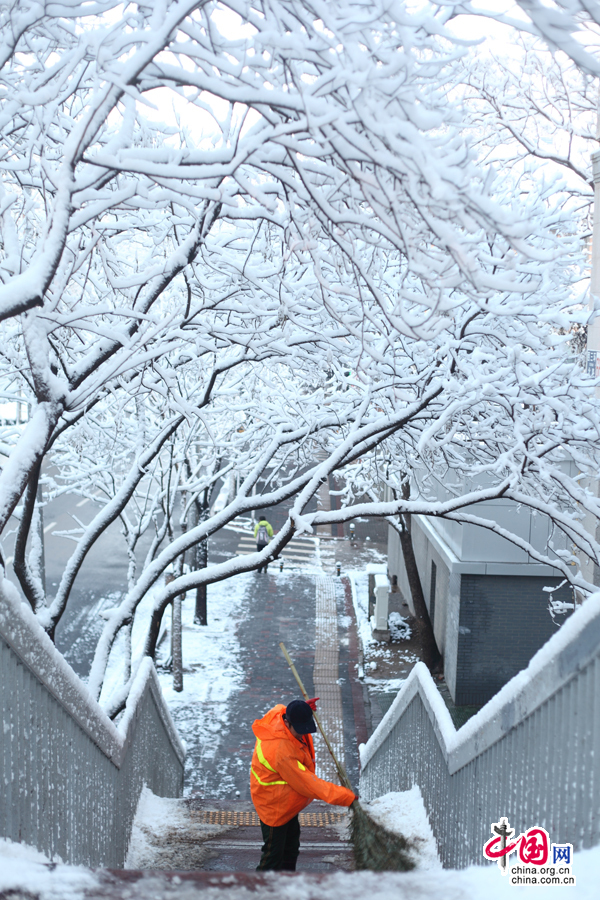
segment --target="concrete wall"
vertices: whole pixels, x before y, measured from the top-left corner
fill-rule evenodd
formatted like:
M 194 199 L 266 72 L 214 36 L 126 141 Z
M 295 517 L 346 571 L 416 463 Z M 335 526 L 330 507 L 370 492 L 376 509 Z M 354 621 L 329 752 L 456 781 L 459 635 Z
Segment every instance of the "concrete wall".
M 558 630 L 548 611 L 548 594 L 543 588 L 560 584 L 563 579 L 543 577 L 511 576 L 487 576 L 463 574 L 461 578 L 460 607 L 460 619 L 457 656 L 457 671 L 454 698 L 457 705 L 471 704 L 480 705 L 485 703 L 519 671 L 525 668 L 535 653 Z M 553 592 L 554 600 L 572 601 L 572 589 L 568 584 Z
M 468 561 L 507 564 L 536 564 L 524 551 L 502 537 L 479 526 L 435 519 L 432 525 L 457 558 L 464 562 Z M 550 547 L 556 550 L 564 550 L 566 546 L 565 536 L 554 529 L 551 522 L 546 516 L 533 512 L 527 508 L 518 506 L 511 500 L 495 500 L 467 508 L 466 511 L 485 519 L 489 519 L 531 544 L 535 550 L 547 554 Z
M 549 595 L 542 588 L 556 585 L 563 580 L 551 567 L 538 564 L 508 542 L 476 526 L 464 526 L 415 515 L 412 520 L 413 545 L 426 603 L 431 615 L 432 593 L 432 564 L 435 564 L 436 578 L 433 624 L 437 643 L 444 658 L 445 679 L 452 697 L 458 705 L 484 704 L 523 667 L 556 629 L 548 610 Z M 550 526 L 545 518 L 499 503 L 494 512 L 496 519 L 534 542 L 541 550 L 550 537 Z M 412 600 L 397 534 L 390 527 L 388 543 L 388 569 L 390 577 L 396 574 L 399 587 L 413 614 Z M 569 602 L 573 599 L 570 587 L 565 586 L 554 593 L 554 599 Z M 457 556 L 456 550 L 463 552 L 468 558 Z
M 459 630 L 460 602 L 460 575 L 452 571 L 447 560 L 427 536 L 419 517 L 414 517 L 412 523 L 412 536 L 416 559 L 426 604 L 431 615 L 432 583 L 432 561 L 436 567 L 435 607 L 433 621 L 434 631 L 437 643 L 445 661 L 445 678 L 453 695 L 455 687 L 457 650 Z M 388 544 L 388 574 L 397 576 L 399 589 L 414 616 L 414 607 L 403 560 L 399 537 L 393 528 L 389 525 Z

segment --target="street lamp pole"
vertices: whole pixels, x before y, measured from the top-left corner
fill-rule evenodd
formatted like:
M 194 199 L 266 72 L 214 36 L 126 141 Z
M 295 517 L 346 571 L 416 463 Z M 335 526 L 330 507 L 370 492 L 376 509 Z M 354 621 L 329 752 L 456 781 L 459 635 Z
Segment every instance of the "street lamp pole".
M 595 298 L 600 298 L 600 150 L 592 154 L 594 190 L 594 204 L 591 261 L 590 292 L 593 304 Z M 587 369 L 589 374 L 595 376 L 600 374 L 600 314 L 588 325 L 587 340 Z
M 590 292 L 592 305 L 600 295 L 600 150 L 592 154 L 592 162 L 594 189 L 593 223 L 591 257 Z M 587 373 L 594 378 L 600 376 L 600 314 L 588 325 L 587 334 L 587 342 L 586 363 Z M 582 560 L 582 573 L 585 579 L 600 586 L 600 568 L 585 556 Z M 588 513 L 586 519 L 586 526 L 590 532 L 594 532 L 597 540 L 600 536 L 600 529 L 598 521 Z M 597 478 L 594 483 L 589 485 L 594 494 L 598 497 L 600 484 Z M 597 128 L 600 137 L 600 115 Z M 596 394 L 600 396 L 600 390 L 596 388 Z

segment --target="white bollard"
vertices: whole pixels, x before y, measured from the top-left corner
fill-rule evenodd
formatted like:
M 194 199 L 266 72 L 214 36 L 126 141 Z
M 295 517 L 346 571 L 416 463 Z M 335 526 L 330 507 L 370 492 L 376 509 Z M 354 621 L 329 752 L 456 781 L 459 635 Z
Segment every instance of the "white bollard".
M 375 574 L 375 604 L 374 613 L 371 619 L 372 636 L 376 640 L 390 642 L 391 636 L 388 625 L 388 600 L 389 588 L 387 576 L 382 573 Z

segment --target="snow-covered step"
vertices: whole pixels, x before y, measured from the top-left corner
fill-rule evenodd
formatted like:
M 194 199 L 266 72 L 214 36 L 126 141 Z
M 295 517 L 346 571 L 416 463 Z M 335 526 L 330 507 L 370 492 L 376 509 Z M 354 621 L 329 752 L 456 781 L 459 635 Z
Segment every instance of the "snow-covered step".
M 238 801 L 158 798 L 145 789 L 141 797 L 133 827 L 126 868 L 138 870 L 153 870 L 254 871 L 259 861 L 263 841 L 259 820 L 250 802 Z M 330 807 L 323 803 L 315 802 L 300 817 L 302 839 L 299 863 L 305 871 L 329 872 L 337 869 L 348 870 L 353 867 L 353 850 L 348 838 L 348 814 L 344 809 Z
M 254 871 L 110 871 L 51 864 L 30 848 L 12 844 L 6 851 L 0 840 L 0 897 L 12 900 L 116 900 L 366 900 L 437 900 L 441 897 L 449 897 L 453 900 L 507 900 L 513 893 L 494 863 L 461 870 L 416 871 L 407 873 L 375 872 L 331 872 L 261 873 Z M 566 888 L 564 895 L 582 900 L 597 900 L 597 877 L 600 865 L 600 847 L 575 854 L 577 888 Z M 548 900 L 556 900 L 560 893 L 554 885 L 539 885 L 513 892 L 515 896 Z

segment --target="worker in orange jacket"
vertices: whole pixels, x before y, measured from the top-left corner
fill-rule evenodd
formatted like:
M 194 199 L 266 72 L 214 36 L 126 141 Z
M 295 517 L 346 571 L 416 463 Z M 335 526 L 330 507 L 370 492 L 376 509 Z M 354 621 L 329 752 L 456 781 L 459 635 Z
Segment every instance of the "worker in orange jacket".
M 295 870 L 300 844 L 300 829 L 298 814 L 316 798 L 331 804 L 349 807 L 357 797 L 351 790 L 320 779 L 315 774 L 315 755 L 311 734 L 317 730 L 312 713 L 315 701 L 311 701 L 312 706 L 301 700 L 294 700 L 286 707 L 279 703 L 261 719 L 255 720 L 252 727 L 256 741 L 250 772 L 251 796 L 260 820 L 264 843 L 258 870 Z

